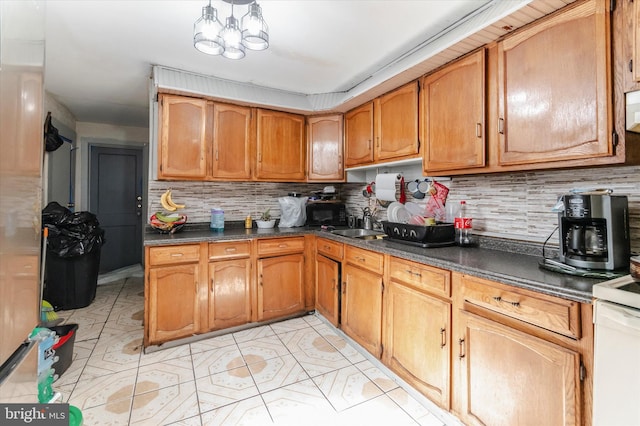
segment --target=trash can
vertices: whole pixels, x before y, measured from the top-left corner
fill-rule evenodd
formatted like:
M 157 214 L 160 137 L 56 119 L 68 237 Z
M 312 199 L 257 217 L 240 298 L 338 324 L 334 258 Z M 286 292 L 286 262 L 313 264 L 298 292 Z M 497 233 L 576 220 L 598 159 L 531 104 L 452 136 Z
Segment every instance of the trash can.
M 44 299 L 53 305 L 55 310 L 65 310 L 82 308 L 91 304 L 95 297 L 97 286 L 101 247 L 105 243 L 104 230 L 99 227 L 99 223 L 95 215 L 89 212 L 73 212 L 55 202 L 51 202 L 43 210 L 43 225 L 49 229 L 46 249 Z

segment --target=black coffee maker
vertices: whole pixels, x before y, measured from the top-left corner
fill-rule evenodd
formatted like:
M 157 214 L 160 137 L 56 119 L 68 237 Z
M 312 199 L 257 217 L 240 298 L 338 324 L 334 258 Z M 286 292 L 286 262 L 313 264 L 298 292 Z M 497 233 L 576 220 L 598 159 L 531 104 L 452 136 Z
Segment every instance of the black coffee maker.
M 630 252 L 630 244 L 628 214 L 628 201 L 626 196 L 619 196 L 595 194 L 568 194 L 561 197 L 564 207 L 559 213 L 559 231 L 560 245 L 559 260 L 564 263 L 578 268 L 606 270 L 614 270 L 629 266 Z

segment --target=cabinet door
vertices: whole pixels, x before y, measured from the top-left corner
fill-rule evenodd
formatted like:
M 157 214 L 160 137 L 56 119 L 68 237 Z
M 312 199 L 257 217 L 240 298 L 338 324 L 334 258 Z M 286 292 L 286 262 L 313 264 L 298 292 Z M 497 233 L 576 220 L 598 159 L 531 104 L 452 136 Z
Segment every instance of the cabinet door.
M 207 100 L 168 95 L 161 95 L 160 104 L 159 156 L 159 178 L 205 179 L 208 173 L 207 166 L 207 160 L 210 156 L 211 138 L 209 112 Z
M 424 159 L 423 164 L 425 175 L 431 172 L 481 167 L 485 165 L 485 50 L 483 49 L 450 65 L 435 73 L 424 78 L 422 95 L 423 113 L 423 125 Z
M 604 0 L 583 2 L 566 11 L 505 39 L 498 44 L 499 131 L 499 162 L 503 165 L 510 165 L 585 158 L 612 155 L 612 144 L 610 139 L 611 119 L 610 71 L 608 66 L 609 14 Z
M 259 109 L 257 113 L 257 156 L 256 179 L 268 179 L 274 181 L 303 181 L 305 177 L 306 156 L 304 132 L 304 117 L 299 115 Z
M 155 267 L 149 269 L 149 317 L 149 337 L 150 343 L 157 343 L 182 337 L 186 337 L 201 332 L 200 322 L 199 287 L 199 264 L 186 264 L 177 266 Z
M 258 260 L 258 287 L 257 291 L 258 301 L 258 320 L 261 321 L 281 317 L 303 311 L 304 307 L 304 254 L 292 254 Z
M 213 104 L 213 144 L 212 177 L 229 180 L 251 180 L 251 160 L 253 156 L 251 146 L 252 136 L 251 115 L 251 108 L 224 104 Z
M 580 358 L 578 353 L 489 320 L 463 312 L 461 312 L 463 328 L 458 334 L 456 363 L 460 364 L 456 370 L 460 377 L 456 378 L 454 386 L 459 386 L 454 391 L 458 405 L 453 409 L 465 424 L 474 425 L 581 425 L 581 383 L 579 378 Z
M 250 287 L 251 259 L 239 259 L 213 262 L 209 264 L 209 310 L 208 314 L 209 322 L 209 330 L 220 329 L 243 324 L 250 322 L 251 315 L 250 296 Z
M 2 129 L 3 147 L 7 147 L 0 157 L 0 170 L 3 175 L 41 177 L 42 171 L 44 147 L 43 142 L 43 125 L 44 119 L 42 108 L 43 83 L 41 74 L 15 70 L 3 69 L 0 78 L 0 93 L 2 93 L 2 103 L 0 107 L 0 120 L 3 124 Z
M 343 331 L 376 357 L 380 358 L 381 354 L 382 303 L 382 277 L 377 274 L 346 264 L 343 272 L 342 295 L 341 326 Z
M 633 80 L 636 82 L 640 82 L 640 2 L 636 1 L 632 1 L 633 5 L 631 12 L 632 14 L 632 33 L 631 35 L 633 48 L 632 53 L 632 58 Z
M 418 121 L 418 82 L 415 81 L 380 97 L 375 101 L 375 121 L 376 125 L 374 155 L 375 161 L 404 158 L 410 158 L 417 157 L 419 150 Z
M 316 310 L 331 322 L 330 323 L 337 327 L 338 323 L 339 307 L 338 303 L 339 297 L 340 269 L 340 263 L 323 256 L 319 255 L 316 258 Z
M 384 318 L 385 329 L 384 360 L 388 366 L 430 399 L 444 408 L 449 410 L 449 391 L 450 367 L 449 362 L 451 349 L 449 336 L 450 326 L 451 304 L 433 297 L 392 280 L 386 288 Z
M 343 121 L 342 114 L 322 117 L 311 117 L 307 119 L 308 157 L 308 181 L 344 181 L 343 152 Z
M 374 158 L 372 141 L 373 141 L 374 130 L 373 123 L 374 118 L 373 114 L 374 110 L 373 102 L 369 102 L 345 114 L 345 166 L 354 166 L 373 163 Z

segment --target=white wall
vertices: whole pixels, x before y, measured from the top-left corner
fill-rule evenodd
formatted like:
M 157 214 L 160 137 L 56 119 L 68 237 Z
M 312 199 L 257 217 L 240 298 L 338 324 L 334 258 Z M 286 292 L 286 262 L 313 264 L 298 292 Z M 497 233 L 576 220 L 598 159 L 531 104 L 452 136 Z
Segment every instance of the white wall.
M 72 176 L 71 163 L 71 150 L 75 146 L 76 136 L 76 119 L 69 109 L 58 101 L 54 96 L 45 91 L 44 106 L 44 117 L 47 112 L 51 112 L 52 123 L 58 130 L 61 135 L 73 141 L 73 144 L 65 143 L 55 151 L 51 152 L 45 152 L 45 156 L 43 174 L 43 207 L 51 201 L 58 201 L 62 206 L 67 206 L 69 199 L 69 188 L 70 176 Z

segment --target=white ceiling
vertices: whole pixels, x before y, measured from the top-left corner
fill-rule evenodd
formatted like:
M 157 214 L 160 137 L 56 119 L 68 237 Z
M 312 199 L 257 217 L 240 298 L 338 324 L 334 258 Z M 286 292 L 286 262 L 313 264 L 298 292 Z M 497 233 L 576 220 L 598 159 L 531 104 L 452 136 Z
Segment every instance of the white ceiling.
M 46 90 L 71 111 L 78 121 L 147 127 L 148 121 L 149 75 L 154 64 L 235 81 L 251 83 L 259 86 L 305 94 L 315 94 L 347 91 L 415 47 L 487 4 L 490 0 L 265 0 L 259 1 L 270 30 L 270 48 L 264 51 L 248 51 L 244 59 L 237 61 L 206 55 L 196 50 L 192 45 L 193 25 L 206 1 L 140 0 L 51 0 L 46 2 L 46 69 L 45 80 Z M 230 14 L 231 6 L 219 0 L 213 0 L 212 5 L 217 9 L 221 20 Z M 236 6 L 235 13 L 238 17 L 245 13 L 247 6 Z M 516 0 L 515 3 L 526 4 L 528 0 Z
M 489 0 L 263 0 L 259 2 L 270 31 L 270 47 L 265 51 L 248 51 L 244 59 L 237 61 L 202 54 L 192 46 L 193 25 L 206 1 L 91 0 L 87 1 L 70 0 L 46 1 L 46 90 L 69 109 L 79 121 L 147 127 L 148 123 L 148 80 L 153 64 L 297 93 L 310 94 L 346 91 L 391 61 L 485 4 Z M 231 6 L 219 0 L 214 0 L 211 5 L 217 9 L 221 20 L 230 14 Z M 235 6 L 236 17 L 244 14 L 247 6 Z

